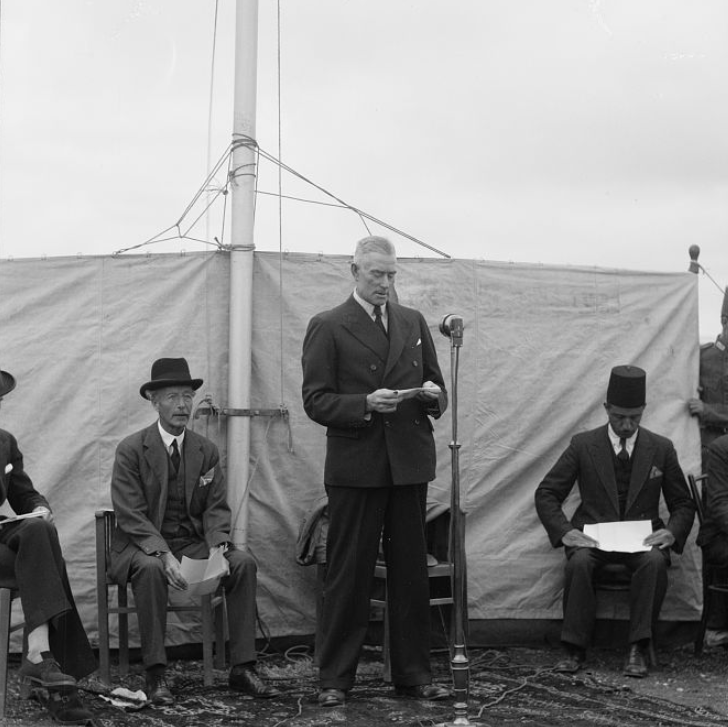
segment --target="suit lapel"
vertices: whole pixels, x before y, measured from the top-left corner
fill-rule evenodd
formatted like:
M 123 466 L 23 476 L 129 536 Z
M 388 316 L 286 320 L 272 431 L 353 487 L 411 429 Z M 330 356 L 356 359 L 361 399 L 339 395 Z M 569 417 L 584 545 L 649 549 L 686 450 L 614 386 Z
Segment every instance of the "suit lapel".
M 387 361 L 388 342 L 361 305 L 351 295 L 345 304 L 341 323 L 358 341 L 371 350 L 383 361 Z
M 389 348 L 384 376 L 386 377 L 394 366 L 399 360 L 406 341 L 413 326 L 413 322 L 404 315 L 400 306 L 390 303 L 388 307 L 388 322 Z
M 168 456 L 159 432 L 157 422 L 147 429 L 144 438 L 144 453 L 148 463 L 158 483 L 160 495 L 158 502 L 158 512 L 153 514 L 156 517 L 155 526 L 160 527 L 163 520 L 168 494 Z
M 613 453 L 608 435 L 606 426 L 598 429 L 589 448 L 594 465 L 599 478 L 603 486 L 616 513 L 619 514 L 619 507 L 617 486 L 613 460 Z
M 185 481 L 184 485 L 186 502 L 189 510 L 189 506 L 195 486 L 202 470 L 204 455 L 200 443 L 195 439 L 189 429 L 185 434 L 184 451 L 184 471 Z
M 628 512 L 640 491 L 648 479 L 650 468 L 653 461 L 655 449 L 655 445 L 651 438 L 646 434 L 644 430 L 640 430 L 637 439 L 633 453 L 633 461 L 627 500 L 625 509 L 625 513 Z

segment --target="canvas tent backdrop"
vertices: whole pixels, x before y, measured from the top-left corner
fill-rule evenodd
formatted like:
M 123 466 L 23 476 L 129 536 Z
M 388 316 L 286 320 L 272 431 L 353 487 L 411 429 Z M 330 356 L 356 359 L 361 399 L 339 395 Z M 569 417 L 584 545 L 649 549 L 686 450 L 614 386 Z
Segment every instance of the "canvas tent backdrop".
M 437 331 L 443 315 L 458 312 L 465 320 L 464 344 L 460 354 L 459 427 L 462 504 L 467 513 L 468 604 L 470 620 L 560 619 L 564 552 L 551 548 L 533 506 L 533 490 L 575 433 L 606 422 L 602 405 L 611 366 L 626 362 L 644 367 L 649 375 L 644 425 L 673 439 L 685 472 L 699 473 L 699 426 L 687 415 L 686 400 L 695 394 L 698 380 L 697 275 L 440 259 L 401 259 L 396 283 L 401 303 L 421 309 L 432 330 L 446 382 L 450 382 L 450 342 Z M 115 447 L 124 436 L 154 421 L 156 413 L 137 393 L 155 358 L 184 356 L 204 383 L 197 395 L 219 408 L 226 407 L 229 258 L 224 252 L 187 254 L 0 261 L 0 366 L 17 377 L 18 388 L 3 401 L 0 426 L 16 434 L 31 478 L 51 501 L 82 618 L 92 640 L 97 640 L 94 550 L 94 510 L 110 506 L 109 485 Z M 251 427 L 249 546 L 259 564 L 258 607 L 262 623 L 270 636 L 309 635 L 314 631 L 315 569 L 297 566 L 293 548 L 301 519 L 323 490 L 325 429 L 307 419 L 301 404 L 301 344 L 310 315 L 340 303 L 353 289 L 348 256 L 290 255 L 254 253 L 252 369 L 252 407 L 287 409 L 288 417 L 253 417 Z M 673 559 L 663 620 L 698 620 L 701 594 L 695 527 L 684 554 Z M 434 425 L 439 458 L 437 479 L 429 486 L 432 503 L 449 504 L 451 419 L 449 411 Z M 193 420 L 193 427 L 218 443 L 225 463 L 225 417 L 212 415 L 209 407 Z M 197 629 L 172 619 L 167 637 L 170 644 L 200 640 Z

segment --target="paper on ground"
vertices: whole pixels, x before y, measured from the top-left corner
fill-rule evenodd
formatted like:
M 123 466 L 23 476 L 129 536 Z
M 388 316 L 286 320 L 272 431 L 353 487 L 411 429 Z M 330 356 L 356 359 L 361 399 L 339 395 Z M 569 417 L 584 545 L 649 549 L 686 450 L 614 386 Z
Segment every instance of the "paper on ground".
M 229 564 L 223 553 L 222 549 L 217 548 L 209 559 L 192 559 L 183 555 L 181 563 L 181 572 L 188 584 L 187 593 L 192 596 L 200 596 L 212 593 L 217 589 L 221 578 L 229 573 Z
M 650 520 L 641 520 L 639 521 L 628 521 L 610 522 L 584 525 L 584 533 L 593 538 L 599 543 L 599 549 L 605 551 L 632 553 L 650 551 L 650 546 L 643 545 L 644 539 L 652 533 L 652 524 Z

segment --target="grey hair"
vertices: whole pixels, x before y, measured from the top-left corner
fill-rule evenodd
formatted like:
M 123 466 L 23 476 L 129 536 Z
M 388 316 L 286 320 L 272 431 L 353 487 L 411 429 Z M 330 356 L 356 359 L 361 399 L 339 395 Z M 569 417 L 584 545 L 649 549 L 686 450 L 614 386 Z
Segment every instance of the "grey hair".
M 370 253 L 381 253 L 387 255 L 396 256 L 395 246 L 387 238 L 379 236 L 368 236 L 358 241 L 356 247 L 353 260 L 354 264 L 360 265 L 363 257 Z

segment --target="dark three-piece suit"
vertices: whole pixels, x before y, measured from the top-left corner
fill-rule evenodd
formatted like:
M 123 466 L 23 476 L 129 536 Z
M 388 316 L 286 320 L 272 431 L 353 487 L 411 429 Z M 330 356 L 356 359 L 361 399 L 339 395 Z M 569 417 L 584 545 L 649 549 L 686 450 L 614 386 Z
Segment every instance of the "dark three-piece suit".
M 158 424 L 154 424 L 125 438 L 117 448 L 112 477 L 111 492 L 117 523 L 113 538 L 110 574 L 120 584 L 131 583 L 137 605 L 143 662 L 146 668 L 167 664 L 164 643 L 166 626 L 167 582 L 161 561 L 154 553 L 171 551 L 179 560 L 183 555 L 200 559 L 208 558 L 209 549 L 230 542 L 231 515 L 227 500 L 226 486 L 217 448 L 211 441 L 188 429 L 185 433 L 179 476 L 182 499 L 175 521 L 180 537 L 163 537 L 162 532 L 170 522 L 170 458 L 160 434 Z M 230 565 L 230 574 L 223 579 L 227 603 L 231 663 L 235 665 L 255 662 L 256 586 L 256 564 L 251 555 L 230 545 L 225 555 Z
M 674 448 L 670 440 L 640 427 L 630 462 L 626 498 L 620 507 L 616 470 L 618 463 L 605 426 L 574 436 L 569 446 L 539 485 L 535 495 L 537 512 L 554 547 L 561 547 L 563 535 L 573 529 L 583 530 L 584 524 L 636 520 L 650 520 L 653 531 L 666 527 L 676 539 L 671 549 L 680 554 L 692 526 L 695 510 Z M 659 613 L 667 586 L 666 568 L 669 562 L 669 552 L 652 547 L 650 552 L 633 554 L 607 553 L 593 548 L 566 547 L 567 560 L 564 593 L 564 617 L 562 641 L 585 648 L 591 639 L 596 610 L 593 581 L 596 569 L 608 562 L 624 563 L 632 572 L 630 602 L 630 643 L 652 637 L 652 626 Z M 562 510 L 562 504 L 577 481 L 581 500 L 570 521 Z M 662 494 L 670 514 L 666 526 L 661 519 L 658 510 Z

